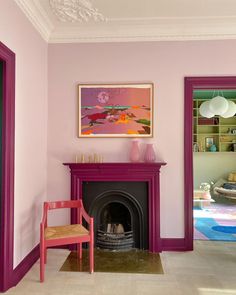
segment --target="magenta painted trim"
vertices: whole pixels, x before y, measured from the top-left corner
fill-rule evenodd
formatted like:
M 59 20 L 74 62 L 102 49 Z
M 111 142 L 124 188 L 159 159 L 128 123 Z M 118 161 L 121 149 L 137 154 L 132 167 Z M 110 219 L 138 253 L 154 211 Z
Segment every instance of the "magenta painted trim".
M 226 77 L 185 77 L 185 95 L 184 116 L 185 120 L 184 127 L 184 194 L 185 192 L 184 201 L 184 208 L 185 238 L 186 250 L 193 250 L 193 163 L 192 140 L 192 135 L 193 121 L 192 117 L 193 103 L 193 90 L 206 89 L 236 89 L 236 77 Z
M 0 59 L 3 63 L 3 109 L 2 132 L 2 174 L 1 209 L 0 248 L 0 291 L 5 291 L 12 286 L 13 274 L 13 249 L 14 227 L 14 147 L 15 101 L 15 54 L 8 48 L 4 44 L 0 42 Z
M 188 250 L 186 246 L 186 242 L 184 238 L 163 238 L 161 239 L 162 243 L 162 250 L 165 251 L 186 251 Z
M 157 162 L 155 163 L 99 163 L 101 164 L 93 163 L 88 163 L 84 164 L 76 163 L 65 163 L 71 170 L 71 200 L 82 199 L 82 182 L 85 181 L 144 181 L 148 183 L 149 190 L 148 194 L 149 214 L 149 251 L 154 252 L 161 252 L 160 223 L 160 202 L 159 179 L 160 167 L 167 164 L 163 162 Z M 71 222 L 75 223 L 76 219 L 75 212 L 72 212 L 71 217 Z
M 39 258 L 39 243 L 20 263 L 14 270 L 13 272 L 13 276 L 11 284 L 13 286 L 15 286 L 24 276 L 31 268 L 34 264 Z

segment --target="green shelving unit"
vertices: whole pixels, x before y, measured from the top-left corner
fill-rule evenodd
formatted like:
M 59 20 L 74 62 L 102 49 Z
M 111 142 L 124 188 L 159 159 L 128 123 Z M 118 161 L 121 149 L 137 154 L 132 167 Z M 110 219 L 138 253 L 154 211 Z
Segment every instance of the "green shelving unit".
M 229 118 L 224 118 L 220 116 L 216 116 L 209 119 L 205 118 L 200 115 L 199 110 L 201 104 L 208 99 L 194 99 L 193 102 L 193 152 L 210 152 L 210 143 L 213 142 L 216 146 L 216 152 L 232 152 L 236 151 L 234 144 L 236 145 L 236 116 Z M 236 102 L 236 99 L 230 99 L 235 102 Z

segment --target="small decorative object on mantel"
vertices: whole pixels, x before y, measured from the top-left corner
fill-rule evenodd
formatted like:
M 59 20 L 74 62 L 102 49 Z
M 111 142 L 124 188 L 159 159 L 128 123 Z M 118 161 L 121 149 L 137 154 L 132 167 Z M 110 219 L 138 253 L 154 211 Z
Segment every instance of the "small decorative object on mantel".
M 81 163 L 85 163 L 85 155 L 83 153 L 81 156 Z
M 103 159 L 104 159 L 103 155 L 95 153 L 94 154 L 90 154 L 86 156 L 85 154 L 81 154 L 80 156 L 76 155 L 75 158 L 75 162 L 78 163 L 103 163 Z
M 133 162 L 139 162 L 140 160 L 140 152 L 138 142 L 137 140 L 134 140 L 133 139 L 132 144 L 130 152 L 130 161 Z
M 79 155 L 81 156 L 76 155 L 75 159 L 76 163 L 85 163 L 85 155 L 83 154 Z
M 150 162 L 148 163 L 155 162 L 156 158 L 156 156 L 154 150 L 153 145 L 152 143 L 148 143 L 147 145 L 146 143 L 146 149 L 144 157 L 145 162 Z

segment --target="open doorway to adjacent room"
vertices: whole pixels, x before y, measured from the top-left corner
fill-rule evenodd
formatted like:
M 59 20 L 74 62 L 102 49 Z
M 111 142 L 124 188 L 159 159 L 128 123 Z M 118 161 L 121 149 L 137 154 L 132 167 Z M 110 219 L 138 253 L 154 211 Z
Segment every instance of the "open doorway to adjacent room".
M 236 241 L 236 115 L 236 89 L 197 89 L 193 91 L 193 179 L 194 187 L 193 198 L 194 232 L 194 240 L 200 240 L 231 241 Z
M 223 241 L 236 241 L 236 115 L 236 77 L 187 77 L 185 80 L 185 182 L 185 236 L 190 246 L 193 239 Z

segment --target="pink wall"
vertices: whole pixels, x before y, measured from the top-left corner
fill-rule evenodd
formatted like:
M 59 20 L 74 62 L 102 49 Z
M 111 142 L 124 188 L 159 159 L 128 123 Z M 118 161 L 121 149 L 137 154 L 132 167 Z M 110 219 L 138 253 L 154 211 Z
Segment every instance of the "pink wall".
M 42 39 L 23 14 L 14 1 L 1 1 L 0 16 L 0 40 L 16 54 L 16 79 L 15 142 L 15 206 L 14 217 L 15 221 L 14 228 L 14 266 L 18 265 L 21 260 L 38 244 L 39 238 L 39 222 L 41 218 L 41 213 L 42 203 L 46 196 L 46 172 L 47 124 L 47 45 Z
M 77 84 L 87 82 L 124 82 L 153 81 L 155 86 L 154 103 L 154 136 L 153 140 L 159 158 L 167 162 L 167 166 L 162 168 L 161 177 L 161 237 L 183 237 L 184 227 L 183 220 L 183 198 L 184 184 L 183 173 L 184 105 L 184 76 L 194 76 L 235 75 L 236 54 L 235 56 L 236 41 L 225 41 L 156 42 L 138 43 L 69 44 L 59 44 L 49 45 L 48 108 L 49 113 L 48 120 L 48 195 L 52 198 L 57 199 L 70 198 L 70 182 L 68 169 L 61 164 L 65 162 L 74 161 L 76 153 L 90 153 L 97 152 L 103 154 L 107 162 L 128 160 L 128 152 L 130 145 L 130 139 L 115 138 L 87 139 L 77 139 Z M 55 219 L 59 222 L 66 217 L 62 215 Z M 143 144 L 148 140 L 142 139 Z

